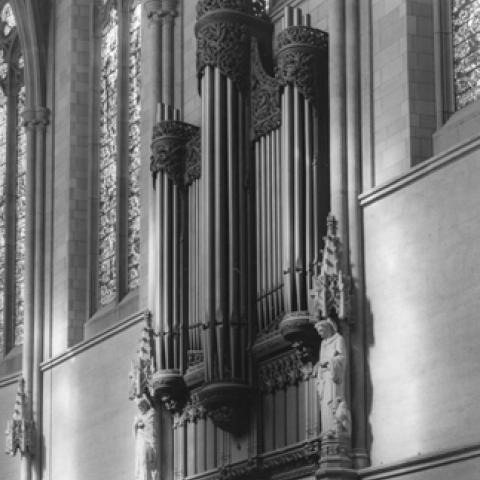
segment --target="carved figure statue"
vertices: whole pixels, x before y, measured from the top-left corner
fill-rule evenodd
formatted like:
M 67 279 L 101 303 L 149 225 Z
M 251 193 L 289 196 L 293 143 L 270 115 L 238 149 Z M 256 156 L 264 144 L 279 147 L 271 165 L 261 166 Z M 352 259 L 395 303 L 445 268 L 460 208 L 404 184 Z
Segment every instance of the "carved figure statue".
M 338 333 L 336 323 L 330 319 L 316 322 L 315 327 L 322 339 L 320 350 L 320 357 L 317 366 L 317 389 L 320 402 L 322 435 L 335 433 L 350 436 L 350 425 L 349 414 L 345 402 L 345 376 L 347 360 L 347 354 L 343 337 Z
M 135 457 L 135 480 L 158 480 L 159 478 L 157 467 L 157 461 L 158 439 L 157 430 L 158 420 L 156 412 L 147 397 L 143 396 L 135 401 L 141 415 L 136 416 L 134 422 L 134 432 L 136 448 Z

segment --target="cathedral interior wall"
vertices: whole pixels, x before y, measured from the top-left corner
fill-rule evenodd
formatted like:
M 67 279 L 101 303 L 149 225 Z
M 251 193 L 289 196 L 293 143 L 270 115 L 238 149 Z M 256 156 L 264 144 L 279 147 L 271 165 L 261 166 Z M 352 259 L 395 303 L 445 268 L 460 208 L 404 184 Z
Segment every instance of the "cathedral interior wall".
M 132 424 L 136 409 L 134 403 L 128 400 L 130 362 L 138 347 L 138 339 L 141 334 L 142 326 L 140 322 L 134 320 L 129 323 L 127 328 L 99 342 L 85 342 L 81 344 L 57 364 L 48 365 L 44 373 L 44 437 L 46 457 L 44 461 L 45 478 L 68 478 L 72 480 L 113 478 L 126 480 L 132 478 L 134 456 L 130 454 L 135 448 Z M 11 391 L 5 393 L 10 399 L 14 398 L 15 388 Z M 12 401 L 5 401 L 5 405 L 10 405 Z
M 477 215 L 480 204 L 478 160 L 480 154 L 478 150 L 466 150 L 436 158 L 405 176 L 364 197 L 367 322 L 367 358 L 370 378 L 369 409 L 371 456 L 372 465 L 378 465 L 409 457 L 470 444 L 476 440 L 476 430 L 466 426 L 479 423 L 480 417 L 477 405 L 480 394 L 480 363 L 475 353 L 478 348 L 480 298 L 478 294 L 480 246 L 477 240 L 480 232 Z

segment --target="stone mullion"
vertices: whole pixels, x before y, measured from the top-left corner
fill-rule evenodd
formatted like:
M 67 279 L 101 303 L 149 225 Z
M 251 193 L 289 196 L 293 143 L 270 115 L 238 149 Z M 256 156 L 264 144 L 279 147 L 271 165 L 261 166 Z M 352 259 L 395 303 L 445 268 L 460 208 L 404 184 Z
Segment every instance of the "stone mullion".
M 128 89 L 129 85 L 128 70 L 129 30 L 129 9 L 130 1 L 125 0 L 119 9 L 120 18 L 119 19 L 118 42 L 119 55 L 117 84 L 118 92 L 117 121 L 117 206 L 117 228 L 116 235 L 117 239 L 116 264 L 117 274 L 116 287 L 116 295 L 117 303 L 121 301 L 128 290 L 128 199 L 129 192 L 128 177 L 128 149 L 129 145 L 128 118 Z
M 24 281 L 24 332 L 22 375 L 25 385 L 27 416 L 31 415 L 33 404 L 33 375 L 34 353 L 34 321 L 35 263 L 35 190 L 36 168 L 35 158 L 36 148 L 35 127 L 36 129 L 35 110 L 26 109 L 22 114 L 26 131 L 26 177 L 25 194 L 26 200 L 25 211 L 25 258 Z M 29 480 L 31 476 L 31 458 L 28 454 L 22 457 L 22 480 Z

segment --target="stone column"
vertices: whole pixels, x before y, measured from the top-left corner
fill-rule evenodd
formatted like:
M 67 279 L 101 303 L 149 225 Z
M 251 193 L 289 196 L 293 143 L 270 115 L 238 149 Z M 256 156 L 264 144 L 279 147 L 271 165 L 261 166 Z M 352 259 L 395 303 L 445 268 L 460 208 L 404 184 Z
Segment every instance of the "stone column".
M 345 0 L 330 0 L 329 5 L 329 84 L 330 106 L 330 153 L 331 205 L 331 212 L 336 220 L 342 250 L 340 270 L 347 272 L 348 258 L 348 230 L 347 197 L 346 136 L 346 93 L 345 52 Z
M 163 28 L 163 76 L 163 102 L 168 105 L 174 106 L 174 43 L 174 24 L 177 13 L 176 9 L 177 5 L 177 0 L 163 0 L 162 8 L 163 8 L 162 18 Z
M 34 335 L 33 358 L 33 408 L 32 412 L 35 429 L 35 442 L 37 453 L 33 459 L 33 480 L 42 480 L 42 456 L 39 449 L 42 444 L 42 420 L 43 398 L 43 379 L 40 365 L 43 360 L 44 304 L 45 274 L 45 264 L 44 259 L 45 247 L 45 145 L 46 127 L 48 123 L 49 110 L 43 107 L 37 107 L 35 113 L 35 123 L 36 153 L 35 162 L 36 166 L 35 219 L 36 228 L 35 237 L 35 261 L 34 284 Z
M 364 298 L 363 237 L 362 233 L 361 212 L 358 200 L 361 189 L 360 97 L 359 64 L 360 53 L 359 16 L 359 0 L 346 0 L 346 60 L 347 138 L 348 202 L 349 254 L 351 273 L 354 315 L 355 324 L 351 329 L 350 368 L 352 390 L 351 394 L 352 426 L 352 450 L 354 466 L 361 468 L 368 466 L 368 457 L 366 449 L 365 377 L 364 336 Z
M 25 227 L 25 261 L 24 284 L 24 332 L 23 355 L 22 376 L 25 382 L 25 404 L 26 410 L 25 415 L 27 419 L 31 419 L 33 404 L 33 371 L 34 349 L 34 293 L 35 249 L 35 183 L 36 173 L 35 169 L 36 137 L 35 133 L 36 125 L 36 113 L 34 109 L 25 109 L 22 115 L 24 120 L 23 124 L 26 129 L 27 153 L 26 164 L 26 204 Z M 21 471 L 21 480 L 31 480 L 31 473 L 32 457 L 28 454 L 22 454 Z
M 148 21 L 148 27 L 142 31 L 142 49 L 149 52 L 148 57 L 149 74 L 144 85 L 148 85 L 148 89 L 144 87 L 142 93 L 142 98 L 149 98 L 150 103 L 154 105 L 159 105 L 162 100 L 162 13 L 162 4 L 161 0 L 143 0 L 142 8 L 145 10 Z M 155 239 L 156 223 L 156 191 L 151 187 L 149 187 L 148 203 L 149 215 L 148 263 L 149 267 L 148 272 L 148 307 L 154 316 L 154 323 L 158 322 L 157 316 L 155 310 L 155 300 L 156 296 L 155 291 L 156 281 L 157 247 Z M 153 127 L 157 118 L 157 109 L 154 107 L 149 124 Z M 142 54 L 142 63 L 146 64 L 145 60 L 146 56 Z M 158 331 L 158 324 L 153 327 Z M 144 67 L 141 72 L 145 72 Z

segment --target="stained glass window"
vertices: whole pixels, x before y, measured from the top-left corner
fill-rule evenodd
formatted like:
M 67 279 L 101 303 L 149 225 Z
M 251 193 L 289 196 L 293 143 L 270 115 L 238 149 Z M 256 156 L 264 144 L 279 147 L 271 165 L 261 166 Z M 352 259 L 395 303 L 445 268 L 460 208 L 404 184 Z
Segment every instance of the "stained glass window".
M 5 355 L 11 347 L 23 344 L 24 334 L 24 293 L 25 253 L 25 218 L 26 136 L 22 115 L 25 108 L 25 87 L 23 81 L 23 59 L 19 51 L 18 34 L 14 15 L 10 3 L 0 0 L 0 73 L 0 352 Z
M 99 253 L 100 259 L 99 278 L 100 306 L 107 305 L 116 298 L 116 232 L 117 188 L 116 179 L 117 169 L 116 165 L 117 157 L 117 85 L 118 63 L 118 20 L 116 6 L 114 2 L 110 8 L 109 22 L 104 26 L 101 39 L 101 82 L 100 123 L 100 147 L 99 170 L 100 191 L 99 196 L 100 203 L 99 216 Z
M 4 346 L 4 300 L 5 270 L 5 261 L 6 257 L 5 253 L 6 218 L 6 157 L 7 153 L 6 149 L 7 141 L 7 99 L 3 92 L 3 88 L 0 88 L 0 352 L 3 352 Z
M 25 87 L 22 86 L 19 92 L 18 99 L 17 141 L 16 204 L 16 232 L 15 273 L 15 315 L 14 338 L 14 344 L 19 345 L 23 343 L 24 308 L 25 264 L 25 216 L 26 194 L 25 188 L 26 172 L 26 138 L 25 129 L 22 124 L 22 119 L 21 115 L 25 107 Z
M 453 35 L 454 69 L 456 108 L 460 109 L 472 102 L 480 98 L 480 0 L 453 0 Z
M 8 36 L 13 28 L 16 26 L 15 18 L 10 4 L 6 3 L 3 8 L 0 14 L 0 19 L 4 25 L 3 28 L 3 32 L 4 36 Z
M 139 1 L 133 3 L 130 9 L 129 48 L 129 146 L 128 152 L 129 184 L 128 211 L 128 286 L 129 290 L 138 286 L 139 278 L 140 234 L 140 189 L 139 185 L 140 165 L 140 98 L 141 66 L 140 62 L 141 46 L 141 5 Z

